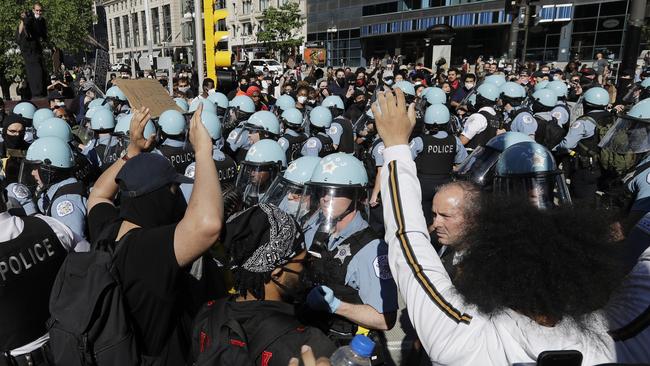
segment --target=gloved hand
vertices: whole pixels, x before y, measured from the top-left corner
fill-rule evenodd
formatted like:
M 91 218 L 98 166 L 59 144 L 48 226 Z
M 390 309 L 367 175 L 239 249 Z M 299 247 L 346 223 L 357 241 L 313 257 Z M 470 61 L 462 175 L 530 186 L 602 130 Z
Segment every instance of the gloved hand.
M 334 296 L 333 290 L 326 286 L 319 286 L 312 289 L 308 295 L 306 301 L 309 307 L 315 310 L 322 311 L 326 311 L 330 313 L 335 313 L 341 304 L 340 300 Z

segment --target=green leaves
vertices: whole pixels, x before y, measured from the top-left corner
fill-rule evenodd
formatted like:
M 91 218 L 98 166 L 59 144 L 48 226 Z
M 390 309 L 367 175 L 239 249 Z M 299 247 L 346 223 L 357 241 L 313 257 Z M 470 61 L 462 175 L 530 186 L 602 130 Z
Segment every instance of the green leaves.
M 261 20 L 262 30 L 257 33 L 257 41 L 263 43 L 268 47 L 274 50 L 286 51 L 302 44 L 303 40 L 297 37 L 297 34 L 305 22 L 302 18 L 298 3 L 289 1 L 278 8 L 272 7 L 267 8 L 264 12 Z

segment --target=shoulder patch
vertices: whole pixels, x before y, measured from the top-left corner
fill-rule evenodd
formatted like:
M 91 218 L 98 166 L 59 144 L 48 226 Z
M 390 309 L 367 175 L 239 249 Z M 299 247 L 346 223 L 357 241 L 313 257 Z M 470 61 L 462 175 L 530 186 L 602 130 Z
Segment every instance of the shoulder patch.
M 533 117 L 527 114 L 528 115 L 524 115 L 522 119 L 525 124 L 531 124 L 535 121 Z
M 288 143 L 286 139 L 284 138 L 280 138 L 279 140 L 278 138 L 278 143 L 282 148 L 286 148 L 288 145 Z
M 309 148 L 316 148 L 317 146 L 317 140 L 312 138 L 306 142 L 306 147 Z
M 381 255 L 376 257 L 373 261 L 373 265 L 376 276 L 381 279 L 384 280 L 392 279 L 393 277 L 388 264 L 388 255 Z
M 649 172 L 646 177 L 646 180 L 649 185 L 650 183 L 650 172 Z
M 229 133 L 231 134 L 229 134 L 227 139 L 230 140 L 234 140 L 237 136 L 238 134 L 236 130 L 234 130 Z
M 56 212 L 59 217 L 63 217 L 68 215 L 74 212 L 74 206 L 71 201 L 67 200 L 65 200 L 57 204 L 56 208 Z
M 570 127 L 573 129 L 576 129 L 580 127 L 581 126 L 581 122 L 578 120 L 577 120 L 573 122 Z
M 334 125 L 332 125 L 329 130 L 329 134 L 333 135 L 337 134 L 338 130 L 338 128 Z
M 186 168 L 185 172 L 185 176 L 193 179 L 195 176 L 195 164 L 191 164 Z
M 25 186 L 21 184 L 17 184 L 13 186 L 12 191 L 13 195 L 18 199 L 22 200 L 28 198 L 30 194 L 30 193 L 29 189 Z
M 383 153 L 385 148 L 386 147 L 382 144 L 378 146 L 377 151 L 377 152 L 379 155 L 383 155 Z

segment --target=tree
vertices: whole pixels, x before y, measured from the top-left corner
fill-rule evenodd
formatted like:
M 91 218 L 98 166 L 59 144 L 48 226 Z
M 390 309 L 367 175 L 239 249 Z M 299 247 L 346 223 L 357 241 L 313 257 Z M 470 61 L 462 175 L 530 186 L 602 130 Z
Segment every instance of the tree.
M 87 48 L 87 38 L 93 22 L 93 0 L 40 0 L 45 10 L 44 16 L 47 21 L 49 42 L 45 47 L 51 47 L 55 46 L 67 53 L 72 54 L 82 51 Z M 0 0 L 0 71 L 4 76 L 12 78 L 24 75 L 22 63 L 22 58 L 17 50 L 16 35 L 21 12 L 30 9 L 35 1 Z
M 261 31 L 257 33 L 257 41 L 264 44 L 268 48 L 279 51 L 283 54 L 288 53 L 303 43 L 303 38 L 298 38 L 297 34 L 305 23 L 302 17 L 298 3 L 290 1 L 277 8 L 275 7 L 270 7 L 264 10 L 261 21 Z

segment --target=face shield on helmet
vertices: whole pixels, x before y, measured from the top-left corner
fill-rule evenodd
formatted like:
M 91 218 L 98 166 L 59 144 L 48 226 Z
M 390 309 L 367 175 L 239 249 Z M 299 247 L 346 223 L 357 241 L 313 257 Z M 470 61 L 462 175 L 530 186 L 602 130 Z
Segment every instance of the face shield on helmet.
M 299 221 L 306 215 L 309 206 L 301 203 L 304 201 L 303 196 L 304 185 L 298 184 L 283 177 L 277 177 L 273 182 L 260 202 L 272 204 L 294 217 Z
M 467 180 L 483 187 L 488 186 L 492 183 L 494 172 L 493 168 L 497 161 L 501 152 L 486 146 L 477 146 L 472 152 L 460 165 L 454 174 L 458 179 Z
M 275 179 L 281 171 L 281 165 L 277 163 L 258 163 L 242 161 L 236 183 L 236 188 L 242 195 L 245 208 L 250 207 L 260 202 L 267 192 Z
M 599 147 L 608 149 L 620 154 L 634 153 L 638 154 L 650 151 L 650 120 L 645 120 L 633 117 L 629 115 L 625 115 L 619 117 L 613 126 L 612 126 L 601 140 Z
M 563 175 L 561 171 L 549 172 L 517 176 L 501 176 L 497 175 L 494 179 L 494 184 L 493 189 L 495 193 L 513 197 L 520 197 L 527 198 L 532 204 L 541 209 L 547 209 L 563 205 L 571 204 L 570 194 Z

